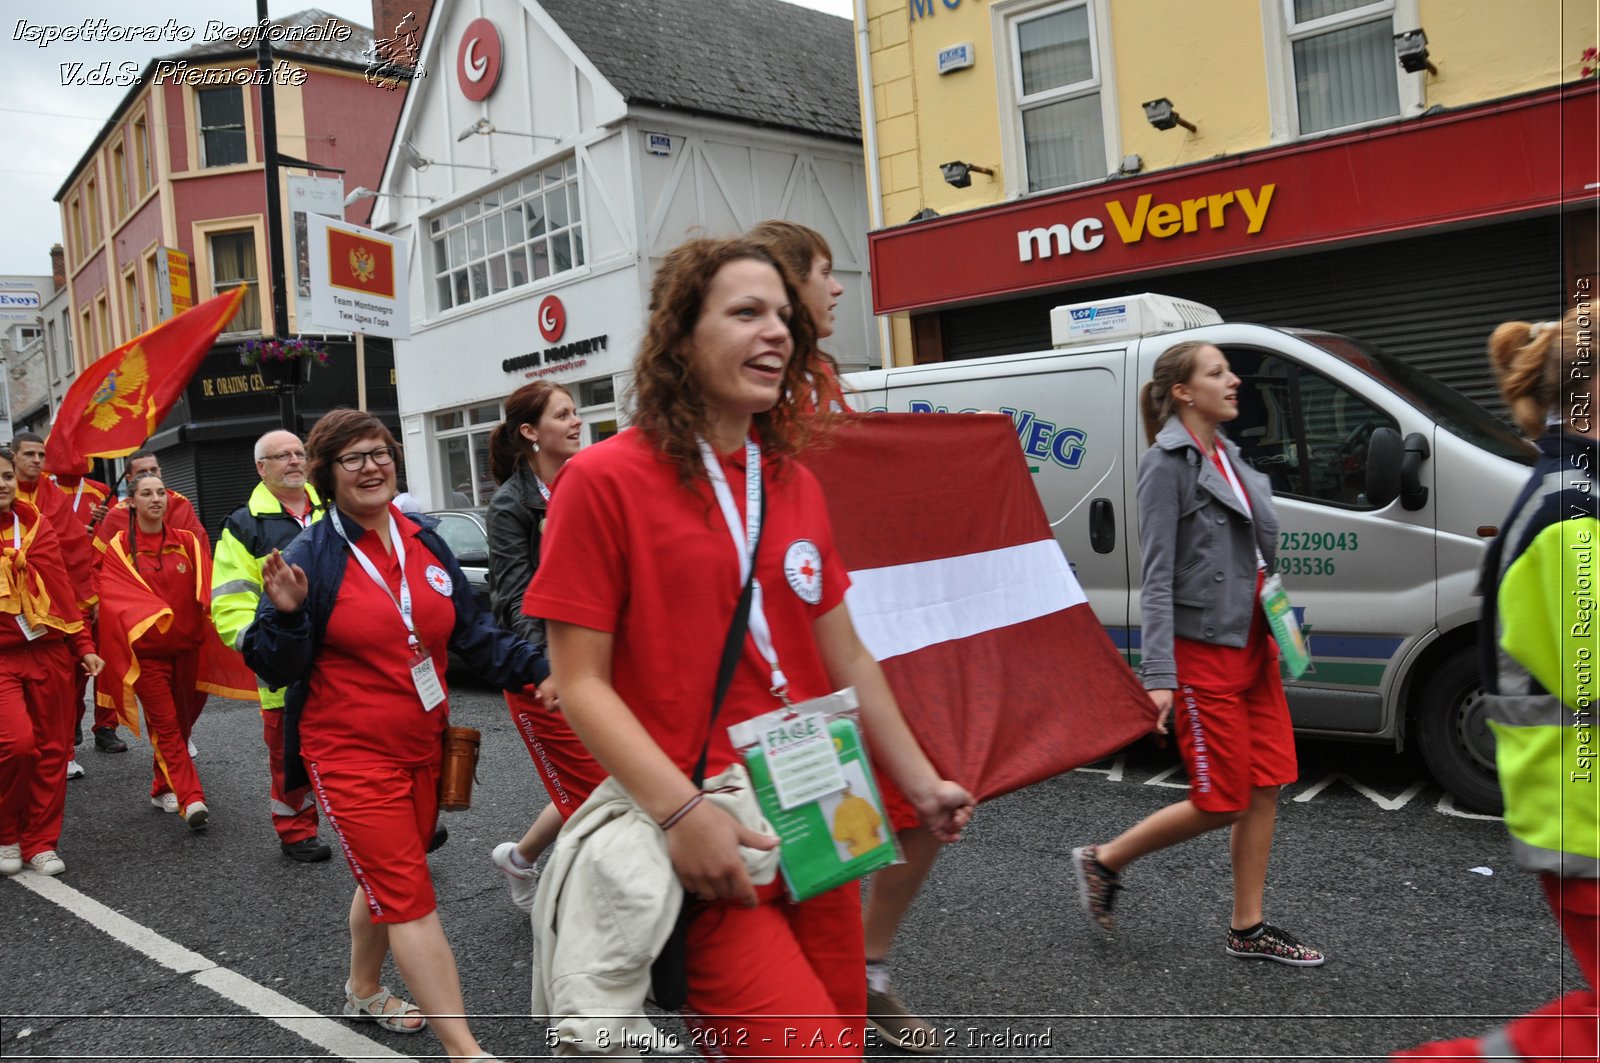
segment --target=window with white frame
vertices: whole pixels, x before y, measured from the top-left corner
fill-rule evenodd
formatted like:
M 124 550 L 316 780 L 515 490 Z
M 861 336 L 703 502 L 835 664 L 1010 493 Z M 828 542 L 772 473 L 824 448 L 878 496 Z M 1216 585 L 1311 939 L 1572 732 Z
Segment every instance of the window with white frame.
M 567 159 L 490 191 L 429 221 L 437 307 L 441 312 L 583 266 L 586 261 L 576 161 Z
M 247 292 L 235 316 L 225 328 L 229 333 L 258 332 L 262 329 L 261 305 L 254 230 L 212 233 L 208 240 L 213 294 L 220 295 L 239 287 L 245 287 Z
M 1014 95 L 1020 125 L 1021 149 L 1028 193 L 1104 178 L 1109 171 L 1104 121 L 1101 62 L 1096 43 L 1096 14 L 1089 0 L 1030 9 L 1011 18 L 1009 23 Z
M 1293 92 L 1300 135 L 1307 135 L 1393 117 L 1400 113 L 1399 70 L 1394 47 L 1395 0 L 1281 0 L 1292 66 Z
M 442 502 L 446 506 L 480 506 L 488 504 L 496 488 L 489 460 L 489 440 L 491 431 L 503 421 L 502 405 L 496 401 L 434 413 L 434 433 L 437 450 Z

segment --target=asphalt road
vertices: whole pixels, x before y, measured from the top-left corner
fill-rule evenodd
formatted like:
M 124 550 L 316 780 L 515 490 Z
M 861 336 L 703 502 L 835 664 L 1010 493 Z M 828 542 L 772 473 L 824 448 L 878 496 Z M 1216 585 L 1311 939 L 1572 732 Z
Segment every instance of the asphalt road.
M 966 839 L 943 854 L 896 947 L 893 972 L 901 995 L 938 1025 L 945 1058 L 1363 1059 L 1428 1039 L 1475 1033 L 1556 996 L 1577 978 L 1533 877 L 1513 869 L 1500 822 L 1458 816 L 1411 760 L 1372 747 L 1302 742 L 1302 780 L 1285 792 L 1267 898 L 1269 917 L 1327 951 L 1327 965 L 1305 970 L 1229 958 L 1221 947 L 1230 898 L 1226 839 L 1212 835 L 1144 860 L 1126 874 L 1115 939 L 1092 929 L 1077 906 L 1068 858 L 1072 846 L 1103 839 L 1181 794 L 1171 755 L 1148 747 L 982 806 Z M 406 1038 L 337 1019 L 347 959 L 345 916 L 354 883 L 342 861 L 298 866 L 280 857 L 267 815 L 265 757 L 254 707 L 214 699 L 195 731 L 213 825 L 199 836 L 148 806 L 148 747 L 115 756 L 79 749 L 89 777 L 70 784 L 61 879 L 42 880 L 28 872 L 0 885 L 0 1058 L 291 1059 L 438 1057 L 432 1034 Z M 445 817 L 451 840 L 432 860 L 442 919 L 455 951 L 476 1033 L 501 1059 L 545 1059 L 545 1025 L 528 1017 L 531 933 L 488 857 L 493 844 L 520 836 L 544 796 L 497 693 L 459 683 L 452 697 L 454 720 L 485 732 L 474 810 Z

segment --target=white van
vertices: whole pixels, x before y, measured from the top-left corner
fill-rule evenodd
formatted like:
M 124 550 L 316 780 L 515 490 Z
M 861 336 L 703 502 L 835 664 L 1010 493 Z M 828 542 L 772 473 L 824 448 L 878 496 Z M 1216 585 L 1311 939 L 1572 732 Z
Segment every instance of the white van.
M 1054 350 L 860 373 L 848 378 L 857 408 L 907 412 L 1000 411 L 1010 416 L 1054 530 L 1099 618 L 1135 668 L 1140 657 L 1139 557 L 1135 503 L 1137 461 L 1147 446 L 1137 396 L 1159 354 L 1178 342 L 1197 339 L 1219 346 L 1242 381 L 1239 417 L 1225 429 L 1249 463 L 1272 480 L 1281 528 L 1277 568 L 1310 636 L 1312 667 L 1286 687 L 1296 729 L 1317 735 L 1417 745 L 1438 782 L 1468 807 L 1496 811 L 1501 807 L 1476 660 L 1478 568 L 1486 546 L 1528 476 L 1534 449 L 1489 412 L 1410 366 L 1354 339 L 1330 333 L 1223 322 L 1215 310 L 1189 301 L 1148 294 L 1055 308 L 1051 316 Z

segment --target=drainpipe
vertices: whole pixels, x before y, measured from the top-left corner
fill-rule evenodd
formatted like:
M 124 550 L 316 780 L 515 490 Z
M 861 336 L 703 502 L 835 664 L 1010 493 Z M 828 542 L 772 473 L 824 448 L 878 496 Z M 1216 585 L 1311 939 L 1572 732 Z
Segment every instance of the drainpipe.
M 876 115 L 873 85 L 867 0 L 854 0 L 854 17 L 857 39 L 857 56 L 862 86 L 862 118 L 864 149 L 869 188 L 869 230 L 883 229 L 883 214 L 881 172 L 876 131 Z M 879 336 L 882 368 L 889 368 L 892 356 L 892 337 L 889 319 L 882 315 L 875 315 Z

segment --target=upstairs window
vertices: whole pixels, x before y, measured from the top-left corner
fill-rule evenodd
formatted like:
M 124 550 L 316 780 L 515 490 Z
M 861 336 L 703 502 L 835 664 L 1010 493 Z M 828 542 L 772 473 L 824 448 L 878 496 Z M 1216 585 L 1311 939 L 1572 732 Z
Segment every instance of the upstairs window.
M 196 94 L 199 121 L 201 165 L 207 168 L 239 164 L 248 162 L 244 117 L 244 102 L 242 90 L 236 85 L 198 90 Z
M 1107 77 L 1098 35 L 1103 8 L 1098 0 L 1075 0 L 1065 3 L 1042 4 L 1025 2 L 996 10 L 997 33 L 1008 53 L 1004 60 L 1011 72 L 1007 105 L 1016 117 L 1007 131 L 1007 150 L 1022 177 L 1014 191 L 1026 194 L 1104 178 L 1111 169 L 1104 87 Z
M 258 264 L 253 230 L 238 231 L 212 234 L 209 240 L 210 262 L 213 293 L 220 296 L 240 286 L 248 288 L 236 314 L 226 327 L 229 333 L 259 332 L 262 326 L 261 303 L 258 281 Z
M 1400 114 L 1400 71 L 1393 48 L 1395 0 L 1282 0 L 1292 65 L 1294 96 L 1301 136 L 1375 121 Z
M 495 189 L 430 221 L 437 309 L 446 310 L 578 268 L 586 262 L 576 161 L 570 158 Z

